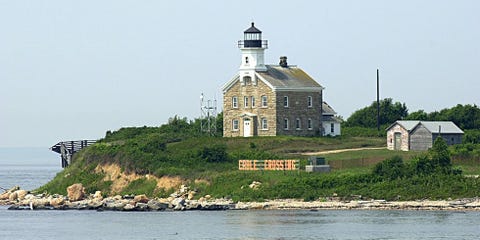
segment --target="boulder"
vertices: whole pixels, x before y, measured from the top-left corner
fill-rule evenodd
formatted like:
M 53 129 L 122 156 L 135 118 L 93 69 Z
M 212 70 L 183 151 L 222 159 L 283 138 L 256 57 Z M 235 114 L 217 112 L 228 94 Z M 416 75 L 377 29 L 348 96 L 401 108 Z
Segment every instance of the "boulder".
M 194 191 L 189 191 L 188 194 L 187 198 L 188 200 L 192 200 L 195 196 L 196 192 Z
M 17 194 L 17 198 L 18 200 L 22 200 L 25 199 L 25 198 L 28 193 L 28 191 L 24 190 L 16 190 L 18 191 L 13 192 Z
M 94 195 L 93 194 L 93 198 L 100 201 L 103 200 L 103 196 L 101 191 L 96 191 Z
M 140 195 L 138 195 L 133 198 L 133 201 L 137 203 L 148 203 L 149 201 L 148 197 L 144 194 Z
M 69 200 L 72 201 L 78 201 L 84 199 L 85 195 L 85 189 L 81 183 L 76 183 L 78 184 L 74 184 L 68 187 L 67 188 L 67 195 Z
M 8 200 L 9 198 L 10 193 L 9 192 L 5 192 L 0 195 L 0 200 Z
M 12 192 L 14 193 L 10 193 L 8 199 L 8 200 L 13 201 L 17 200 L 18 196 L 16 192 Z
M 65 202 L 64 198 L 53 198 L 49 201 L 49 205 L 55 207 L 57 207 L 64 204 Z
M 135 206 L 131 204 L 126 204 L 123 208 L 124 211 L 133 211 L 135 208 Z
M 165 203 L 154 200 L 149 200 L 147 204 L 148 208 L 154 211 L 160 211 L 164 210 L 168 208 L 168 203 Z

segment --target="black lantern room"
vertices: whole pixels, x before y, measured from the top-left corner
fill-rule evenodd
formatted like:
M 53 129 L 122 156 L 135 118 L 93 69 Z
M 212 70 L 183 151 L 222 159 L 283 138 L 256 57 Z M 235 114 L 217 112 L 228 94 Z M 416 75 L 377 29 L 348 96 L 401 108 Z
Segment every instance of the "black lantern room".
M 267 41 L 262 41 L 262 36 L 261 38 L 262 33 L 260 30 L 255 27 L 253 22 L 252 21 L 251 26 L 251 27 L 244 31 L 244 39 L 243 41 L 239 41 L 239 47 L 242 48 L 267 48 Z

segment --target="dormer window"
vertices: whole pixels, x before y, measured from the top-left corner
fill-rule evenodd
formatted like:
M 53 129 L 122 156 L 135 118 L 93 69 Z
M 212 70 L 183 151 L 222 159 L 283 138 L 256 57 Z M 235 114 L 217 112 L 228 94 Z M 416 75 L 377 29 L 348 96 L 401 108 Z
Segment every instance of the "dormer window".
M 242 85 L 246 86 L 244 85 L 250 85 L 251 83 L 251 77 L 249 76 L 244 76 L 243 79 Z

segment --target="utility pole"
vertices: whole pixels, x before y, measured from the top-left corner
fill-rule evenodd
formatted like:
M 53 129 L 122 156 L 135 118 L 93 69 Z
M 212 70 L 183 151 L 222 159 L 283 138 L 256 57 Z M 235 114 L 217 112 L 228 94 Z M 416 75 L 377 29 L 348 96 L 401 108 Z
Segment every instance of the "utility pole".
M 377 67 L 377 130 L 380 131 L 380 110 L 379 93 L 379 70 Z

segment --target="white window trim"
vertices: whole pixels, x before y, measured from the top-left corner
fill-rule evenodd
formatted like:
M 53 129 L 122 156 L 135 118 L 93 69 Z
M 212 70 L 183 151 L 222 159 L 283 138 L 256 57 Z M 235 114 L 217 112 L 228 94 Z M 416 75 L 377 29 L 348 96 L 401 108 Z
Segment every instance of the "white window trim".
M 244 108 L 248 108 L 248 103 L 249 99 L 246 95 L 244 98 Z
M 301 122 L 300 118 L 296 118 L 295 127 L 296 130 L 301 130 Z
M 285 108 L 288 108 L 289 106 L 289 97 L 288 96 L 284 96 L 283 101 L 284 103 L 283 104 Z
M 234 96 L 232 98 L 232 108 L 238 108 L 238 97 Z
M 284 118 L 284 130 L 289 130 L 289 119 L 288 118 Z
M 312 108 L 313 106 L 313 100 L 312 96 L 308 96 L 307 99 L 307 107 Z
M 266 117 L 262 117 L 264 118 L 261 118 L 261 130 L 268 130 L 268 121 Z
M 252 108 L 255 108 L 255 97 L 253 96 L 251 96 L 251 104 Z
M 268 107 L 268 97 L 265 95 L 264 94 L 261 98 L 261 107 L 265 108 Z M 264 100 L 265 98 L 265 102 Z
M 313 122 L 311 118 L 308 118 L 307 123 L 307 128 L 308 130 L 312 130 L 313 128 Z
M 239 120 L 237 119 L 233 119 L 232 122 L 232 131 L 239 131 Z M 236 129 L 235 127 L 236 125 Z

